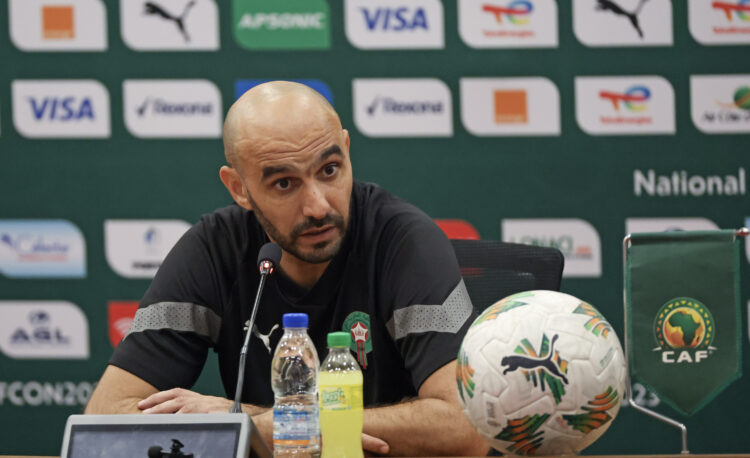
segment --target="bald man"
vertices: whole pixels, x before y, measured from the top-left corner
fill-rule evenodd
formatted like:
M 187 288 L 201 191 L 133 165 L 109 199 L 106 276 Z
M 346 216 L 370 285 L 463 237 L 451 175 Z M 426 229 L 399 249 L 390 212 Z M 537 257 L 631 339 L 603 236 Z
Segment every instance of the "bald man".
M 129 333 L 117 347 L 87 407 L 86 413 L 166 413 L 229 412 L 231 400 L 189 391 L 201 372 L 209 347 L 218 353 L 222 382 L 228 395 L 235 393 L 240 346 L 260 276 L 255 263 L 260 246 L 272 240 L 283 248 L 279 271 L 268 280 L 254 330 L 250 346 L 242 398 L 244 411 L 251 416 L 268 443 L 272 444 L 272 395 L 270 376 L 272 350 L 281 336 L 279 327 L 283 313 L 302 312 L 309 314 L 309 333 L 320 356 L 326 355 L 326 334 L 346 330 L 354 335 L 353 349 L 363 370 L 365 413 L 362 442 L 364 450 L 384 455 L 484 455 L 488 449 L 460 411 L 455 384 L 455 356 L 474 313 L 449 242 L 427 215 L 375 185 L 353 181 L 349 150 L 350 140 L 335 111 L 321 95 L 306 86 L 289 82 L 270 82 L 249 90 L 231 107 L 225 121 L 223 137 L 227 166 L 222 166 L 218 175 L 236 203 L 205 216 L 182 237 L 167 257 L 142 300 Z

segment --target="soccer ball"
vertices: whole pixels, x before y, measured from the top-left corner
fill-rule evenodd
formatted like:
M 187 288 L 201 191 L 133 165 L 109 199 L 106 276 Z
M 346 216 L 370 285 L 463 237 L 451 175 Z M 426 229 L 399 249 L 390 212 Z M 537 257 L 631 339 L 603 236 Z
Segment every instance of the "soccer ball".
M 568 454 L 581 451 L 603 434 L 619 411 L 625 387 L 627 369 L 619 341 L 612 327 L 593 306 L 570 295 L 552 291 L 529 291 L 510 296 L 487 308 L 471 325 L 459 350 L 456 375 L 458 392 L 464 412 L 478 432 L 496 449 L 504 453 L 522 455 Z

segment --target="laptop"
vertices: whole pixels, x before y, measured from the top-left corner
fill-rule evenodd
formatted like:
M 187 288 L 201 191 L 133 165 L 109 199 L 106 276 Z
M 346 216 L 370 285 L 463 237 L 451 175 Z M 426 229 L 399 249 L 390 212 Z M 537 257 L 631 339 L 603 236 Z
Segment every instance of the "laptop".
M 248 415 L 240 413 L 228 414 L 194 414 L 70 415 L 66 424 L 60 458 L 131 458 L 135 457 L 154 458 L 181 457 L 186 458 L 245 458 L 252 457 L 265 458 L 273 456 Z

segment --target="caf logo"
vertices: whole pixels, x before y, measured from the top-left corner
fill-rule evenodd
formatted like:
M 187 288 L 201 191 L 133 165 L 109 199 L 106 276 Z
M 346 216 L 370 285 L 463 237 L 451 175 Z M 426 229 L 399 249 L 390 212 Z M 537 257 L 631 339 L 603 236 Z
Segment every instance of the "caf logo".
M 653 349 L 661 352 L 661 359 L 663 363 L 698 363 L 707 358 L 716 348 L 711 346 L 715 335 L 715 324 L 710 310 L 702 303 L 694 298 L 686 297 L 679 297 L 670 300 L 659 309 L 654 322 L 654 335 L 659 346 Z

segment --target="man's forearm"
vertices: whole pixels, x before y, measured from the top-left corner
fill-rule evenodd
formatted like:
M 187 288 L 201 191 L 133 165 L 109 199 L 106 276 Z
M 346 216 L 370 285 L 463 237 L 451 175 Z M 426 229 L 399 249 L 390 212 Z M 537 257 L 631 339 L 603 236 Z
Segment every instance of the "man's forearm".
M 136 406 L 141 399 L 137 397 L 126 397 L 115 400 L 110 399 L 106 399 L 102 396 L 97 397 L 92 396 L 84 411 L 85 414 L 132 414 L 139 413 L 142 411 Z
M 389 455 L 407 456 L 466 455 L 481 456 L 487 453 L 488 447 L 470 424 L 463 413 L 452 404 L 440 399 L 417 399 L 390 406 L 365 409 L 363 432 L 379 438 L 388 443 L 390 447 Z

